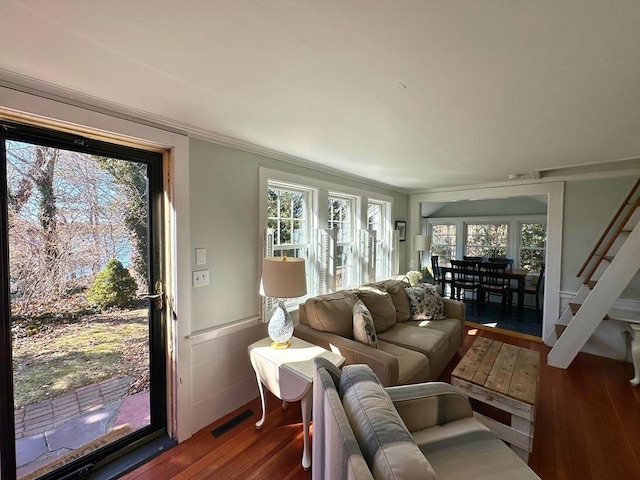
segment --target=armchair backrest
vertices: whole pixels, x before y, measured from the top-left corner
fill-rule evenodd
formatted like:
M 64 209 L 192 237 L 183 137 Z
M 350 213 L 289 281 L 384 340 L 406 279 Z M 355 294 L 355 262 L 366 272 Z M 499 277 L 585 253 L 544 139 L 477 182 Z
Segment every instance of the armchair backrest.
M 341 372 L 337 367 L 322 357 L 314 359 L 313 402 L 313 409 L 312 413 L 314 430 L 312 440 L 312 480 L 374 480 L 364 458 L 346 415 L 338 391 Z

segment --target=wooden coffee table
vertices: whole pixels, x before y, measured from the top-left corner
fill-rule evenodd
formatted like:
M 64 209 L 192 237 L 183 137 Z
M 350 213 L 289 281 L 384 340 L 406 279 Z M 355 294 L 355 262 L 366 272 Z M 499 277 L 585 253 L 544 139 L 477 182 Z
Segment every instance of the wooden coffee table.
M 450 382 L 468 396 L 511 414 L 510 425 L 506 425 L 474 411 L 475 416 L 486 425 L 500 438 L 509 444 L 518 455 L 526 461 L 532 449 L 534 429 L 536 393 L 540 352 L 534 351 L 481 337 L 478 337 L 453 371 Z

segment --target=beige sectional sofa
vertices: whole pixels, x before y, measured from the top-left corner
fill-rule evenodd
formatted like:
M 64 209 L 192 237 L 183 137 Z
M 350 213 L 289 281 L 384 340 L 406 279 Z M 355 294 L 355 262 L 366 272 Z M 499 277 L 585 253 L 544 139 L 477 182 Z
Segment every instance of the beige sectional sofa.
M 519 456 L 474 417 L 469 401 L 449 384 L 437 382 L 398 386 L 385 388 L 367 365 L 349 365 L 340 370 L 328 361 L 322 358 L 314 360 L 313 403 L 312 478 L 326 480 L 367 480 L 372 479 L 417 480 L 457 480 L 464 479 L 487 480 L 534 480 L 539 478 Z
M 346 358 L 346 364 L 368 364 L 385 386 L 408 384 L 435 380 L 440 374 L 462 345 L 464 333 L 465 307 L 463 302 L 444 298 L 444 318 L 436 320 L 410 320 L 410 300 L 404 288 L 409 286 L 406 280 L 390 279 L 354 289 L 309 298 L 299 309 L 298 316 L 299 322 L 295 329 L 295 336 L 340 354 Z M 353 335 L 353 308 L 358 299 L 362 299 L 371 312 L 377 336 L 377 348 L 355 341 Z

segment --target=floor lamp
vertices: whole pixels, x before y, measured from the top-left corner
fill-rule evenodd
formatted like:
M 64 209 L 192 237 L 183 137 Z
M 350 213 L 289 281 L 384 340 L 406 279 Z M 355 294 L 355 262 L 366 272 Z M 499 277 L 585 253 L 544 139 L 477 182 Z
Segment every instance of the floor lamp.
M 419 252 L 419 270 L 423 275 L 422 281 L 425 283 L 434 283 L 434 279 L 429 273 L 428 269 L 426 267 L 423 271 L 423 252 L 427 252 L 430 250 L 431 242 L 431 237 L 428 235 L 414 235 L 414 249 Z

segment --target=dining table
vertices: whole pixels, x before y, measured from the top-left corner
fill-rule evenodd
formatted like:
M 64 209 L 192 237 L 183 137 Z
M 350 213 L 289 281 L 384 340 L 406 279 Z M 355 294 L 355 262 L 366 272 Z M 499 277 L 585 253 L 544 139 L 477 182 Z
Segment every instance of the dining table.
M 517 308 L 518 318 L 521 319 L 524 311 L 524 302 L 526 278 L 530 271 L 516 268 L 507 268 L 504 272 L 504 277 L 510 280 L 515 280 L 517 283 L 517 303 L 518 307 Z M 441 272 L 440 279 L 443 295 L 445 295 L 445 287 L 446 283 L 451 283 L 452 273 L 453 268 L 450 264 L 439 266 Z M 450 297 L 454 299 L 453 288 L 451 291 Z

